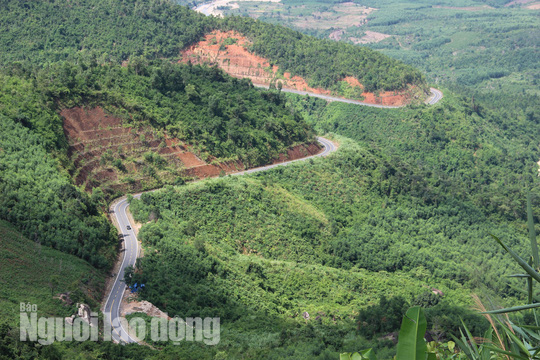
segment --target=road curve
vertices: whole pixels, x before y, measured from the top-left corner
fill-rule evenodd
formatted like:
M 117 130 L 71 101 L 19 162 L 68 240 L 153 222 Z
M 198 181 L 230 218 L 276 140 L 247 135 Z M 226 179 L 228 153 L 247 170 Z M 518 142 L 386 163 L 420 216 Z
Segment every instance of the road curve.
M 207 3 L 198 6 L 193 10 L 200 12 L 205 15 L 208 16 L 212 14 L 210 13 L 214 10 L 215 6 L 213 6 L 213 3 Z
M 430 105 L 434 105 L 440 101 L 443 97 L 443 93 L 439 90 L 434 88 L 430 88 L 432 95 L 426 102 L 426 103 Z
M 111 204 L 110 211 L 114 213 L 117 228 L 123 239 L 124 247 L 124 256 L 119 271 L 115 276 L 115 280 L 105 303 L 103 312 L 105 319 L 112 327 L 112 339 L 118 343 L 129 343 L 138 342 L 134 338 L 129 335 L 120 321 L 120 306 L 124 293 L 127 289 L 124 279 L 125 267 L 134 266 L 139 254 L 139 246 L 133 226 L 130 222 L 127 214 L 127 210 L 129 206 L 126 195 Z M 241 172 L 230 174 L 233 175 L 241 175 L 268 170 L 280 166 L 288 165 L 295 162 L 302 161 L 312 158 L 326 156 L 338 149 L 330 140 L 318 136 L 317 140 L 324 148 L 322 152 L 308 157 L 260 167 L 251 169 Z M 140 194 L 136 194 L 133 198 L 140 198 Z M 130 231 L 126 228 L 130 226 Z
M 368 103 L 357 100 L 354 100 L 320 94 L 304 91 L 283 88 L 281 91 L 300 95 L 306 95 L 323 99 L 332 102 L 334 101 L 371 107 L 379 108 L 383 108 L 394 109 L 405 107 L 406 105 L 399 106 L 381 105 Z M 426 104 L 433 105 L 440 101 L 443 96 L 442 92 L 434 88 L 430 88 L 431 94 L 432 94 L 425 102 Z M 255 87 L 261 88 L 268 89 L 268 86 L 264 85 L 254 84 Z

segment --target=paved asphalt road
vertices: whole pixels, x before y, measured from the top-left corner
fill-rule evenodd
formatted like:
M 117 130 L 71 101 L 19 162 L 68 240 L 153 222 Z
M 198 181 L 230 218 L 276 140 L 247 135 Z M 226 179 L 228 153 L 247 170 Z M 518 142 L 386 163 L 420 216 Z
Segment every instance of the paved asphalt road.
M 282 91 L 284 92 L 297 94 L 302 95 L 308 95 L 314 97 L 321 98 L 330 101 L 336 101 L 346 103 L 379 108 L 400 108 L 404 106 L 398 106 L 380 105 L 367 103 L 357 100 L 353 100 L 313 93 L 309 92 L 283 88 Z M 425 100 L 427 104 L 433 105 L 442 99 L 443 95 L 438 89 L 430 88 L 432 94 L 428 100 Z M 264 85 L 260 85 L 254 84 L 255 87 L 263 88 L 268 89 L 268 86 Z
M 115 342 L 126 343 L 136 342 L 133 338 L 129 336 L 122 325 L 116 323 L 120 317 L 120 306 L 123 295 L 126 290 L 126 286 L 124 280 L 124 272 L 126 267 L 130 265 L 134 266 L 139 253 L 139 249 L 137 240 L 134 230 L 128 230 L 127 226 L 134 227 L 130 223 L 126 211 L 129 205 L 125 196 L 118 201 L 114 203 L 112 210 L 114 213 L 119 227 L 119 231 L 122 235 L 124 242 L 124 255 L 120 270 L 116 277 L 111 291 L 107 299 L 104 309 L 105 318 L 111 323 L 113 328 L 112 335 Z M 324 146 L 324 150 L 320 153 L 316 155 L 304 158 L 256 168 L 233 174 L 231 175 L 242 175 L 267 170 L 279 166 L 287 165 L 297 161 L 304 161 L 310 158 L 325 156 L 336 150 L 335 145 L 330 141 L 321 137 L 317 137 L 318 141 Z M 351 100 L 316 94 L 293 90 L 287 90 L 283 89 L 283 91 L 322 98 L 328 100 L 381 108 L 398 108 L 394 106 L 388 106 L 368 104 L 359 101 Z M 432 96 L 425 102 L 428 104 L 435 104 L 442 99 L 443 95 L 438 89 L 431 88 Z M 140 194 L 133 196 L 136 198 L 140 197 Z
M 443 97 L 443 93 L 440 91 L 434 88 L 430 88 L 432 95 L 426 102 L 427 104 L 432 105 L 433 105 L 440 101 Z
M 123 295 L 127 288 L 124 281 L 124 276 L 125 268 L 130 265 L 134 266 L 139 253 L 139 249 L 138 242 L 133 227 L 130 223 L 126 212 L 129 205 L 126 197 L 123 197 L 111 205 L 112 210 L 117 221 L 119 233 L 122 234 L 124 245 L 124 255 L 119 272 L 116 276 L 113 286 L 105 304 L 104 311 L 105 318 L 112 326 L 112 337 L 115 342 L 124 343 L 130 343 L 137 341 L 129 336 L 127 332 L 119 322 L 120 316 L 120 306 Z M 330 141 L 319 136 L 317 139 L 325 149 L 318 154 L 300 159 L 285 162 L 251 169 L 246 171 L 232 174 L 230 175 L 242 175 L 267 170 L 278 166 L 282 166 L 299 161 L 304 161 L 311 158 L 325 156 L 337 150 L 336 146 Z M 126 230 L 129 225 L 132 230 Z M 140 194 L 133 196 L 139 198 Z
M 119 228 L 119 232 L 123 238 L 124 248 L 122 251 L 124 252 L 123 260 L 118 274 L 117 274 L 112 288 L 107 299 L 103 312 L 106 320 L 112 325 L 112 337 L 115 342 L 129 343 L 134 341 L 127 333 L 121 325 L 112 322 L 120 318 L 120 308 L 121 302 L 126 286 L 124 280 L 124 272 L 126 267 L 130 265 L 134 266 L 139 253 L 138 243 L 133 229 L 127 230 L 128 224 L 132 228 L 129 222 L 126 211 L 129 205 L 125 196 L 113 205 L 112 211 L 114 212 Z

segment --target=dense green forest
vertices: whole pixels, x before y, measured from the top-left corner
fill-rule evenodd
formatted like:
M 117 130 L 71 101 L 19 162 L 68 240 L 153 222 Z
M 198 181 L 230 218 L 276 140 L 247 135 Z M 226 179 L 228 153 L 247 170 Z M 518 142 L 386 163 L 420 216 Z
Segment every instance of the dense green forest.
M 504 277 L 519 270 L 489 236 L 494 233 L 522 255 L 526 248 L 526 193 L 532 192 L 534 214 L 538 214 L 539 105 L 537 87 L 537 50 L 530 14 L 516 7 L 497 14 L 490 9 L 456 15 L 457 10 L 396 1 L 362 3 L 382 8 L 368 16 L 367 28 L 354 27 L 358 34 L 367 29 L 401 35 L 371 45 L 409 65 L 364 47 L 318 39 L 285 28 L 242 17 L 209 18 L 169 1 L 107 0 L 39 1 L 3 1 L 0 15 L 0 123 L 0 261 L 0 312 L 0 358 L 23 358 L 170 359 L 179 358 L 338 358 L 338 352 L 374 347 L 382 360 L 395 355 L 395 345 L 383 337 L 397 331 L 408 306 L 425 307 L 430 334 L 440 341 L 449 340 L 465 323 L 474 334 L 483 334 L 489 324 L 472 309 L 471 292 L 494 306 L 513 305 L 525 299 L 523 281 Z M 253 175 L 215 179 L 163 189 L 130 201 L 134 217 L 144 224 L 139 234 L 146 253 L 125 281 L 147 284 L 139 294 L 173 316 L 221 316 L 221 342 L 213 347 L 194 343 L 117 346 L 110 343 L 59 343 L 46 347 L 17 340 L 16 305 L 24 301 L 36 302 L 44 315 L 68 316 L 74 308 L 53 297 L 64 291 L 97 309 L 103 281 L 115 257 L 119 240 L 105 213 L 111 195 L 98 188 L 91 193 L 73 184 L 77 170 L 68 155 L 68 145 L 59 111 L 77 106 L 85 108 L 101 107 L 134 129 L 151 128 L 158 134 L 178 137 L 205 160 L 240 160 L 247 166 L 266 164 L 291 145 L 313 141 L 316 133 L 327 134 L 341 146 L 335 154 Z M 346 75 L 356 76 L 368 91 L 398 90 L 410 83 L 425 87 L 425 78 L 413 65 L 425 70 L 432 81 L 448 84 L 444 100 L 436 106 L 415 105 L 402 109 L 375 109 L 256 89 L 249 81 L 231 78 L 217 68 L 177 64 L 181 50 L 214 29 L 241 31 L 253 41 L 250 49 L 286 71 L 306 77 L 312 86 L 331 87 Z M 137 159 L 123 159 L 120 151 L 108 160 L 120 169 Z M 145 169 L 159 169 L 160 157 L 145 153 Z M 481 3 L 501 8 L 507 1 L 489 0 Z M 460 0 L 451 6 L 473 6 L 478 2 Z M 300 1 L 282 0 L 287 7 Z M 158 187 L 168 183 L 156 177 Z
M 0 13 L 0 26 L 6 30 L 0 36 L 0 49 L 7 49 L 0 53 L 0 63 L 5 64 L 15 61 L 23 61 L 42 65 L 63 60 L 75 60 L 81 57 L 96 56 L 100 63 L 121 62 L 135 56 L 142 56 L 148 59 L 166 58 L 172 60 L 178 60 L 182 49 L 198 41 L 209 31 L 215 29 L 233 29 L 244 33 L 254 42 L 250 49 L 255 53 L 266 57 L 274 64 L 279 65 L 281 70 L 307 78 L 312 86 L 329 88 L 348 75 L 356 77 L 369 91 L 384 90 L 399 90 L 409 84 L 424 85 L 424 80 L 420 72 L 413 68 L 369 49 L 317 39 L 288 29 L 241 17 L 222 19 L 204 16 L 170 1 L 155 0 L 149 1 L 138 0 L 134 1 L 80 0 L 72 2 L 68 8 L 63 1 L 34 1 L 22 2 L 13 0 L 7 2 Z
M 108 268 L 114 256 L 114 232 L 106 217 L 102 215 L 95 203 L 88 195 L 72 185 L 69 178 L 58 171 L 59 163 L 47 153 L 39 137 L 20 124 L 4 116 L 0 116 L 0 194 L 0 218 L 10 221 L 27 236 L 37 242 L 80 257 L 100 268 Z
M 217 26 L 216 21 L 169 1 L 140 1 L 76 0 L 67 5 L 64 1 L 5 1 L 0 12 L 0 24 L 4 30 L 0 36 L 0 47 L 3 49 L 0 62 L 4 64 L 16 61 L 27 61 L 32 63 L 43 64 L 65 60 L 77 60 L 81 55 L 94 54 L 98 56 L 100 63 L 121 62 L 135 56 L 144 56 L 151 59 L 163 57 L 172 58 L 178 57 L 180 49 L 199 40 L 201 35 Z
M 239 350 L 247 347 L 245 355 L 265 354 L 266 358 L 297 357 L 325 358 L 332 353 L 351 349 L 352 345 L 386 347 L 388 343 L 366 342 L 399 328 L 399 321 L 381 327 L 379 318 L 357 318 L 358 312 L 369 304 L 378 304 L 381 299 L 403 297 L 403 304 L 417 303 L 430 307 L 430 324 L 456 331 L 460 325 L 457 314 L 463 316 L 478 331 L 486 325 L 466 309 L 469 290 L 451 279 L 458 266 L 446 265 L 447 279 L 433 268 L 445 266 L 443 259 L 428 269 L 422 266 L 428 262 L 419 256 L 416 266 L 410 266 L 405 270 L 371 271 L 374 266 L 361 259 L 354 265 L 340 265 L 338 258 L 346 255 L 336 252 L 340 239 L 358 221 L 370 191 L 361 187 L 376 170 L 372 158 L 351 141 L 345 140 L 337 155 L 275 170 L 256 176 L 212 180 L 177 188 L 171 188 L 143 195 L 141 200 L 132 200 L 132 211 L 137 220 L 145 223 L 150 217 L 157 220 L 143 227 L 139 235 L 148 255 L 140 259 L 137 272 L 128 283 L 145 283 L 145 289 L 141 295 L 171 314 L 190 314 L 219 315 L 223 321 L 223 343 L 230 344 L 227 354 L 229 358 L 241 358 Z M 396 257 L 373 247 L 382 239 L 374 233 L 370 249 L 362 249 L 375 262 L 392 262 Z M 388 310 L 383 306 L 377 313 L 384 316 L 401 318 L 403 308 Z M 257 336 L 259 346 L 251 347 L 238 338 Z M 445 297 L 430 297 L 429 285 L 445 292 Z M 310 321 L 303 320 L 303 312 L 310 313 Z M 386 218 L 398 210 L 389 209 Z M 382 203 L 384 198 L 369 199 Z M 368 313 L 375 314 L 376 305 Z M 361 329 L 361 337 L 356 332 L 356 328 Z M 206 349 L 210 353 L 217 349 Z
M 415 193 L 424 204 L 436 205 L 450 198 L 469 200 L 486 214 L 497 214 L 508 220 L 525 219 L 525 205 L 526 191 L 534 187 L 537 182 L 538 145 L 536 140 L 540 130 L 537 112 L 530 112 L 532 96 L 522 96 L 517 103 L 512 99 L 497 99 L 506 106 L 499 109 L 465 96 L 447 92 L 443 103 L 433 107 L 411 107 L 398 111 L 391 109 L 360 108 L 341 103 L 327 103 L 314 98 L 289 96 L 292 106 L 314 124 L 319 131 L 336 133 L 353 139 L 367 148 L 381 150 L 386 160 L 400 170 L 389 173 L 411 181 L 419 188 Z M 398 187 L 388 186 L 384 191 L 390 198 L 404 192 Z

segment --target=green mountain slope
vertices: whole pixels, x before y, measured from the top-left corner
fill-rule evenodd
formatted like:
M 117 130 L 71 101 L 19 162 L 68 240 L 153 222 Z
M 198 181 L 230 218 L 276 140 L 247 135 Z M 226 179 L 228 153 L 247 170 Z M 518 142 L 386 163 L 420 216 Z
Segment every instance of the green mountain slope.
M 0 319 L 9 325 L 18 326 L 19 322 L 20 303 L 37 304 L 38 317 L 44 316 L 67 317 L 76 313 L 76 302 L 84 302 L 95 308 L 99 307 L 103 291 L 104 276 L 88 263 L 74 256 L 62 252 L 28 239 L 7 222 L 0 220 L 0 258 L 3 265 L 0 269 Z M 72 304 L 68 304 L 56 297 L 62 293 L 68 294 Z
M 275 323 L 289 317 L 321 332 L 329 321 L 328 314 L 340 324 L 340 332 L 350 330 L 350 321 L 369 306 L 377 304 L 379 297 L 394 298 L 403 297 L 407 303 L 418 302 L 427 307 L 431 325 L 436 324 L 450 332 L 457 331 L 459 314 L 468 317 L 469 291 L 480 285 L 472 267 L 463 267 L 463 259 L 475 265 L 485 262 L 494 255 L 483 254 L 482 242 L 488 231 L 493 230 L 505 237 L 514 237 L 515 230 L 498 225 L 478 211 L 456 202 L 445 204 L 438 209 L 418 204 L 410 210 L 410 197 L 404 195 L 392 200 L 378 190 L 389 185 L 412 191 L 417 186 L 393 177 L 380 184 L 375 180 L 384 169 L 392 171 L 392 164 L 380 159 L 380 155 L 361 148 L 352 141 L 343 139 L 342 147 L 335 155 L 243 178 L 230 177 L 146 194 L 139 200 L 132 200 L 132 210 L 136 219 L 145 223 L 151 218 L 155 220 L 143 226 L 140 237 L 149 255 L 139 260 L 140 273 L 129 281 L 147 284 L 140 295 L 174 314 L 219 314 L 224 321 L 224 327 L 233 326 L 239 333 L 249 333 L 248 319 L 276 318 Z M 313 341 L 300 335 L 295 341 L 296 347 L 306 352 L 299 356 L 318 356 Z M 346 339 L 350 336 L 362 342 L 362 335 L 350 333 L 327 344 L 326 349 L 336 351 L 348 348 Z M 382 319 L 378 317 L 357 324 L 359 333 L 367 336 Z M 429 301 L 430 287 L 441 289 L 446 296 Z M 281 346 L 266 345 L 272 356 L 282 354 Z M 393 309 L 381 309 L 380 317 L 394 317 Z M 305 311 L 320 318 L 306 321 L 299 316 Z M 468 320 L 471 327 L 484 326 L 478 318 Z M 452 227 L 454 234 L 440 231 Z M 474 223 L 465 225 L 464 217 Z M 492 268 L 501 261 L 484 266 Z M 474 241 L 474 246 L 463 241 Z
M 266 57 L 284 71 L 307 78 L 312 86 L 330 88 L 347 76 L 354 76 L 364 85 L 367 91 L 386 90 L 399 90 L 410 84 L 424 86 L 424 79 L 417 70 L 369 49 L 326 41 L 303 35 L 297 32 L 245 18 L 218 19 L 204 16 L 170 1 L 151 0 L 147 1 L 140 0 L 131 2 L 98 0 L 78 0 L 67 5 L 62 1 L 32 1 L 26 2 L 8 1 L 0 11 L 0 26 L 7 30 L 0 35 L 0 64 L 16 61 L 25 61 L 35 64 L 45 65 L 52 62 L 94 56 L 100 63 L 121 62 L 133 56 L 143 56 L 149 59 L 166 58 L 170 60 L 177 60 L 181 50 L 195 42 L 212 29 L 234 29 L 245 33 L 253 42 L 252 51 Z
M 0 196 L 0 218 L 11 222 L 27 236 L 40 243 L 70 254 L 76 255 L 88 261 L 98 268 L 105 268 L 111 265 L 115 255 L 115 233 L 107 219 L 101 213 L 93 199 L 72 184 L 69 178 L 58 171 L 58 163 L 46 151 L 39 137 L 20 124 L 0 115 Z
M 528 112 L 527 97 L 522 97 L 518 103 L 514 103 L 515 97 L 499 103 L 501 107 L 447 91 L 441 104 L 431 107 L 411 107 L 398 111 L 354 106 L 291 96 L 289 98 L 295 109 L 303 114 L 319 131 L 336 133 L 353 139 L 365 147 L 379 150 L 387 161 L 397 168 L 396 173 L 384 173 L 383 177 L 398 177 L 418 184 L 418 191 L 412 194 L 424 203 L 436 206 L 452 198 L 470 202 L 487 214 L 500 214 L 504 220 L 526 219 L 524 207 L 527 190 L 537 193 L 537 162 L 540 157 L 537 140 L 540 129 L 537 115 Z M 380 190 L 392 198 L 404 193 L 398 188 L 391 186 Z

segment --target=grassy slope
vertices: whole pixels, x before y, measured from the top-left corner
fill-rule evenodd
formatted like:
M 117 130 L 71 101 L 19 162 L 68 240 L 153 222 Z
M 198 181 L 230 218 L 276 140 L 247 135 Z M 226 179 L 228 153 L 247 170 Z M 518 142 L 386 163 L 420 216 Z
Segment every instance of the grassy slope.
M 35 243 L 22 235 L 11 224 L 0 220 L 0 272 L 0 318 L 13 325 L 18 325 L 19 305 L 22 302 L 38 305 L 38 316 L 71 316 L 75 311 L 75 306 L 66 306 L 58 299 L 53 298 L 53 295 L 71 291 L 73 300 L 89 303 L 94 311 L 98 309 L 102 294 L 102 286 L 105 280 L 103 274 L 97 271 L 86 262 L 74 256 Z M 51 289 L 50 282 L 56 277 L 59 284 Z

